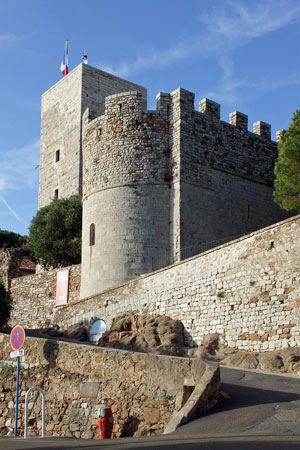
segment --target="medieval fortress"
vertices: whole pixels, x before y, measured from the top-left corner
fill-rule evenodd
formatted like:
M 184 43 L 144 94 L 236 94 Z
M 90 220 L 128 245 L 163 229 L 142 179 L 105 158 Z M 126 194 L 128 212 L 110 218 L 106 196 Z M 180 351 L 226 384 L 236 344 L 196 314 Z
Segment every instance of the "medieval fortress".
M 42 95 L 41 149 L 39 195 L 39 207 L 46 205 L 55 197 L 68 197 L 73 194 L 82 194 L 83 215 L 82 268 L 81 298 L 87 297 L 183 259 L 185 250 L 201 244 L 245 234 L 279 221 L 287 217 L 274 203 L 272 197 L 273 169 L 277 154 L 277 144 L 271 141 L 270 125 L 259 121 L 254 124 L 253 133 L 248 131 L 248 116 L 236 111 L 230 114 L 230 124 L 220 120 L 220 105 L 207 99 L 200 101 L 199 112 L 194 110 L 194 94 L 180 88 L 170 94 L 158 93 L 156 111 L 147 111 L 147 89 L 88 66 L 82 64 Z
M 81 194 L 83 209 L 82 264 L 70 268 L 68 306 L 55 308 L 56 270 L 12 280 L 11 290 L 15 303 L 11 321 L 21 318 L 25 327 L 38 328 L 53 323 L 63 326 L 103 319 L 108 325 L 116 315 L 135 310 L 164 314 L 184 322 L 186 345 L 197 345 L 206 333 L 218 332 L 226 345 L 262 351 L 300 344 L 300 303 L 299 270 L 300 218 L 291 218 L 274 204 L 272 196 L 274 163 L 277 157 L 277 144 L 271 140 L 270 124 L 259 121 L 253 125 L 253 132 L 248 131 L 248 117 L 237 111 L 230 114 L 229 123 L 220 120 L 220 105 L 208 99 L 200 100 L 198 112 L 194 107 L 194 94 L 181 88 L 171 93 L 158 93 L 156 100 L 156 110 L 147 110 L 147 89 L 82 63 L 42 95 L 39 207 L 45 206 L 55 197 L 68 197 L 73 194 Z

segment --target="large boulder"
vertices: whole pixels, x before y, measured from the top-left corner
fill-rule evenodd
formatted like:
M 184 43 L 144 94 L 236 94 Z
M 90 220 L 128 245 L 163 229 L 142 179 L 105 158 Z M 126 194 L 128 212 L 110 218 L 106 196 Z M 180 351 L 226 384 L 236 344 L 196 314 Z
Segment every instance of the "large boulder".
M 219 349 L 219 334 L 215 333 L 216 334 L 209 334 L 205 336 L 200 344 L 194 352 L 194 356 L 196 357 L 208 359 L 215 359 L 216 356 Z
M 259 367 L 261 370 L 274 372 L 278 371 L 282 366 L 283 368 L 283 361 L 279 354 L 275 352 L 266 352 L 258 355 L 259 365 Z
M 257 356 L 255 353 L 251 353 L 240 351 L 242 352 L 235 353 L 229 356 L 228 356 L 220 362 L 221 365 L 230 366 L 235 366 L 240 367 L 246 369 L 256 369 L 258 366 L 258 361 Z
M 110 330 L 103 334 L 97 345 L 103 346 L 104 345 L 119 348 L 145 352 L 149 352 L 182 356 L 184 355 L 184 337 L 183 333 L 184 327 L 180 321 L 172 319 L 166 316 L 130 313 L 127 313 L 114 319 Z

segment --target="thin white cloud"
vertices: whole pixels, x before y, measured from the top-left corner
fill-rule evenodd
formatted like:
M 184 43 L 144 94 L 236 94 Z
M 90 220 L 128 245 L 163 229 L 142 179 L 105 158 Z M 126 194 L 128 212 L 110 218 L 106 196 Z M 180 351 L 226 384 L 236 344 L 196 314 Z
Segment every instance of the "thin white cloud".
M 300 21 L 300 3 L 296 4 L 288 0 L 278 0 L 277 2 L 265 0 L 251 4 L 251 8 L 243 3 L 231 2 L 231 4 L 234 9 L 232 15 L 226 14 L 225 10 L 213 11 L 215 13 L 202 15 L 200 20 L 206 25 L 209 32 L 206 43 L 210 52 L 214 50 L 216 57 L 217 55 L 222 74 L 217 90 L 206 93 L 207 97 L 214 99 L 218 99 L 218 101 L 234 107 L 238 100 L 241 107 L 241 96 L 239 93 L 241 88 L 247 88 L 251 89 L 251 98 L 260 91 L 269 91 L 284 86 L 298 84 L 300 83 L 300 78 L 298 73 L 285 75 L 284 77 L 275 74 L 265 75 L 263 80 L 261 73 L 258 81 L 245 78 L 236 80 L 233 59 L 234 50 L 242 47 L 252 40 L 274 31 L 278 30 L 289 24 L 292 24 Z M 247 96 L 243 95 L 244 101 Z
M 0 194 L 0 199 L 11 213 L 19 222 L 27 228 L 29 227 L 29 223 L 14 210 L 7 202 L 4 197 Z
M 35 170 L 39 163 L 39 140 L 36 141 L 23 147 L 6 150 L 0 150 L 1 155 L 0 176 L 0 193 L 2 194 L 10 190 L 22 191 L 26 189 L 32 189 L 37 185 L 38 179 L 38 171 Z
M 246 44 L 251 40 L 277 30 L 289 24 L 300 22 L 300 4 L 291 0 L 265 0 L 248 3 L 232 1 L 224 1 L 221 8 L 212 8 L 209 12 L 200 15 L 199 20 L 202 32 L 196 35 L 191 35 L 186 39 L 182 40 L 163 50 L 154 49 L 143 56 L 139 56 L 133 61 L 123 61 L 116 67 L 102 62 L 98 66 L 102 69 L 120 76 L 126 76 L 148 68 L 170 66 L 196 56 L 204 58 L 211 57 L 218 57 L 223 54 L 229 53 Z
M 231 41 L 249 40 L 279 29 L 285 26 L 299 21 L 300 9 L 300 4 L 293 1 L 283 0 L 265 0 L 263 1 L 251 2 L 249 6 L 242 2 L 228 2 L 227 5 L 232 7 L 231 14 L 228 14 L 228 10 L 225 8 L 212 11 L 212 13 L 203 15 L 200 20 L 205 23 L 211 32 L 224 37 Z
M 109 64 L 101 63 L 98 65 L 100 69 L 112 73 L 113 73 L 119 76 L 127 76 L 130 74 L 135 73 L 142 70 L 154 67 L 165 67 L 181 61 L 189 57 L 191 50 L 188 45 L 184 45 L 184 43 L 179 43 L 164 51 L 154 50 L 149 54 L 144 57 L 140 56 L 137 57 L 136 60 L 130 63 L 125 61 L 121 62 L 119 66 L 115 67 Z
M 233 61 L 229 55 L 225 55 L 220 58 L 220 65 L 222 72 L 221 79 L 217 89 L 213 91 L 205 91 L 204 96 L 221 103 L 226 104 L 231 107 L 236 108 L 237 103 L 239 103 L 239 107 L 243 109 L 243 103 L 247 100 L 256 98 L 260 96 L 262 92 L 269 92 L 281 88 L 300 84 L 300 71 L 295 72 L 282 75 L 274 74 L 274 73 L 265 75 L 259 74 L 259 78 L 255 79 L 254 78 L 250 79 L 245 77 L 237 80 L 234 71 L 234 65 Z M 241 89 L 244 89 L 243 95 L 239 94 Z M 245 93 L 245 87 L 247 90 Z
M 237 79 L 235 75 L 234 64 L 232 57 L 228 54 L 225 55 L 222 55 L 219 59 L 219 63 L 222 73 L 221 77 L 220 82 L 216 91 L 208 91 L 204 93 L 205 97 L 215 100 L 218 102 L 225 103 L 235 108 L 238 100 L 241 108 L 241 104 L 240 97 L 238 94 L 238 89 L 247 85 L 249 80 L 243 79 Z
M 0 35 L 0 49 L 6 47 L 4 46 L 10 43 L 13 42 L 17 39 L 17 36 L 14 34 L 6 34 L 4 35 Z
M 14 217 L 23 225 L 28 229 L 29 223 L 19 214 L 18 214 L 13 206 L 7 202 L 5 195 L 10 191 L 27 191 L 32 189 L 38 184 L 38 172 L 36 169 L 39 163 L 39 140 L 36 141 L 23 147 L 0 151 L 1 156 L 0 175 L 0 200 Z

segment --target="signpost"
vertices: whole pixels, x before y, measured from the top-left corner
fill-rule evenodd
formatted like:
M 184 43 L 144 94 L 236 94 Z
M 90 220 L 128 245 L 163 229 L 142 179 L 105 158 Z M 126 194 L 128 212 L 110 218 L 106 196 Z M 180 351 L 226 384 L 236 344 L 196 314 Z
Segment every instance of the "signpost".
M 22 356 L 24 356 L 24 350 L 22 349 L 20 350 L 14 351 L 10 353 L 10 357 L 12 358 Z
M 20 356 L 24 356 L 24 350 L 21 350 L 25 340 L 25 332 L 23 328 L 19 325 L 16 325 L 11 332 L 10 337 L 10 343 L 14 351 L 9 355 L 12 357 L 17 357 L 17 370 L 16 393 L 16 400 L 15 423 L 15 432 L 14 434 L 16 438 L 17 434 L 18 411 L 19 380 L 20 364 Z

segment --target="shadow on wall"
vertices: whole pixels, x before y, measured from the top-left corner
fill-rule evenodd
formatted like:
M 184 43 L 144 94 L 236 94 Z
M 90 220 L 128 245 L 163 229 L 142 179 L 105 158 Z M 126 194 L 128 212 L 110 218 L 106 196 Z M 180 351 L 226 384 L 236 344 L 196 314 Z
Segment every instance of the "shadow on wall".
M 188 330 L 184 327 L 184 332 L 183 330 L 184 336 L 184 342 L 185 346 L 192 347 L 198 347 L 198 345 L 191 335 Z
M 58 355 L 59 350 L 59 346 L 57 342 L 51 340 L 47 340 L 44 345 L 43 347 L 43 351 L 45 359 L 48 363 L 46 367 L 47 371 L 46 373 L 48 372 L 50 368 L 55 368 L 56 364 L 56 360 Z
M 139 421 L 136 416 L 129 416 L 123 426 L 121 437 L 133 437 L 135 433 L 138 429 L 139 423 Z
M 50 368 L 55 368 L 56 364 L 56 360 L 58 355 L 59 350 L 59 346 L 57 342 L 49 340 L 47 340 L 43 347 L 43 351 L 44 357 L 47 363 L 45 366 L 45 374 L 41 382 L 39 387 L 44 388 L 47 377 L 48 378 Z M 30 418 L 30 416 L 37 404 L 38 399 L 40 398 L 40 393 L 36 391 L 34 397 L 31 401 L 32 406 L 29 410 L 28 418 L 29 417 L 28 423 L 29 427 L 33 425 L 36 419 Z

